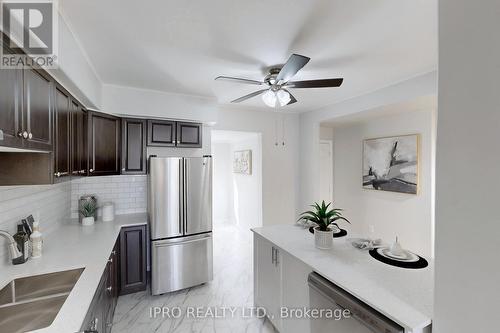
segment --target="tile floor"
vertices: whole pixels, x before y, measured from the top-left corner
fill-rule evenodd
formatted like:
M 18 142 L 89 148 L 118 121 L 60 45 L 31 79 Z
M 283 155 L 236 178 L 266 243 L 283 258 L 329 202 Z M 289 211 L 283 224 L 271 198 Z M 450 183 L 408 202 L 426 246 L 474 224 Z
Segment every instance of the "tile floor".
M 252 234 L 247 228 L 243 229 L 234 226 L 222 225 L 214 227 L 214 277 L 213 281 L 204 285 L 160 296 L 151 296 L 149 291 L 123 296 L 119 298 L 114 318 L 113 333 L 124 333 L 128 332 L 141 333 L 157 332 L 162 333 L 224 333 L 228 332 L 243 333 L 276 333 L 269 321 L 258 317 L 250 311 L 253 304 L 253 277 Z M 170 316 L 166 314 L 154 316 L 155 307 L 163 307 L 172 311 Z M 205 316 L 197 317 L 191 311 L 199 311 Z M 226 310 L 226 317 L 221 317 L 224 306 Z M 230 315 L 233 310 L 235 315 Z

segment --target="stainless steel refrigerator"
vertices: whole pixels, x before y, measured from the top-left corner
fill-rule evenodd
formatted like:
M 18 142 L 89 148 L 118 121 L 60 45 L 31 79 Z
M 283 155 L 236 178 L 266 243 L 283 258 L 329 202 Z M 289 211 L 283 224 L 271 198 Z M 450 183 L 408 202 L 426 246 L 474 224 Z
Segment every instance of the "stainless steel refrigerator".
M 212 160 L 210 156 L 195 158 L 171 158 L 149 157 L 149 187 L 148 208 L 151 242 L 151 289 L 153 296 L 198 285 L 212 280 L 213 276 L 212 212 Z

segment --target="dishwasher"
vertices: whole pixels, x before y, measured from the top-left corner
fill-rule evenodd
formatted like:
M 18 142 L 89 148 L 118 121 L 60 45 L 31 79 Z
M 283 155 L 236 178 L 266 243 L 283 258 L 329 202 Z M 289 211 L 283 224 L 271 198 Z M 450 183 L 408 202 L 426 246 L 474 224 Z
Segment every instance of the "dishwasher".
M 311 319 L 311 333 L 324 333 L 328 332 L 341 333 L 404 333 L 404 328 L 355 297 L 315 272 L 311 272 L 308 277 L 308 281 L 310 293 L 310 305 L 311 309 L 329 309 L 339 312 L 347 310 L 350 315 L 340 318 L 323 318 Z

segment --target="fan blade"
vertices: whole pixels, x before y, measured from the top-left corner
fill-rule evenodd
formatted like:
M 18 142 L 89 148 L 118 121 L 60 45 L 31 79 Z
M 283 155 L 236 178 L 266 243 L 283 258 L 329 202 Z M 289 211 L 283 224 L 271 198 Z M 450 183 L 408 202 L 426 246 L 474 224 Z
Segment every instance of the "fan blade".
M 300 55 L 296 54 L 292 54 L 280 71 L 276 77 L 276 81 L 281 83 L 286 82 L 296 75 L 298 71 L 302 68 L 309 62 L 310 58 Z
M 269 90 L 270 89 L 262 89 L 241 97 L 236 99 L 230 102 L 233 103 L 238 103 L 246 100 L 259 95 Z
M 230 77 L 224 76 L 219 76 L 215 78 L 215 80 L 222 81 L 227 81 L 245 84 L 260 85 L 261 85 L 264 83 L 259 81 L 241 78 Z
M 291 99 L 289 103 L 286 105 L 290 105 L 293 104 L 297 102 L 297 99 L 286 89 L 282 89 L 285 91 L 290 95 L 290 99 Z
M 284 85 L 285 86 L 289 88 L 318 88 L 333 87 L 337 87 L 341 86 L 343 82 L 343 78 L 337 78 L 333 79 L 327 79 L 311 80 L 299 81 L 289 82 Z

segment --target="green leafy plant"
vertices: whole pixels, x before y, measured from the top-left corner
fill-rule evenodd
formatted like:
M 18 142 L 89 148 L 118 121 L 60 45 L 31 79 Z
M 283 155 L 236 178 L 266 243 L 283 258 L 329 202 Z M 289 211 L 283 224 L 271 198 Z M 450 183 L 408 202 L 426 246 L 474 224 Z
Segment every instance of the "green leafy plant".
M 343 220 L 350 224 L 350 222 L 346 218 L 342 216 L 342 209 L 337 208 L 333 208 L 329 209 L 331 203 L 325 204 L 324 199 L 321 204 L 315 203 L 310 206 L 315 209 L 310 211 L 306 211 L 300 214 L 299 220 L 306 220 L 314 223 L 318 226 L 320 231 L 328 231 L 330 225 L 338 226 L 336 221 Z
M 95 203 L 91 201 L 90 201 L 83 203 L 81 209 L 78 211 L 85 217 L 93 217 L 97 209 L 97 207 Z

